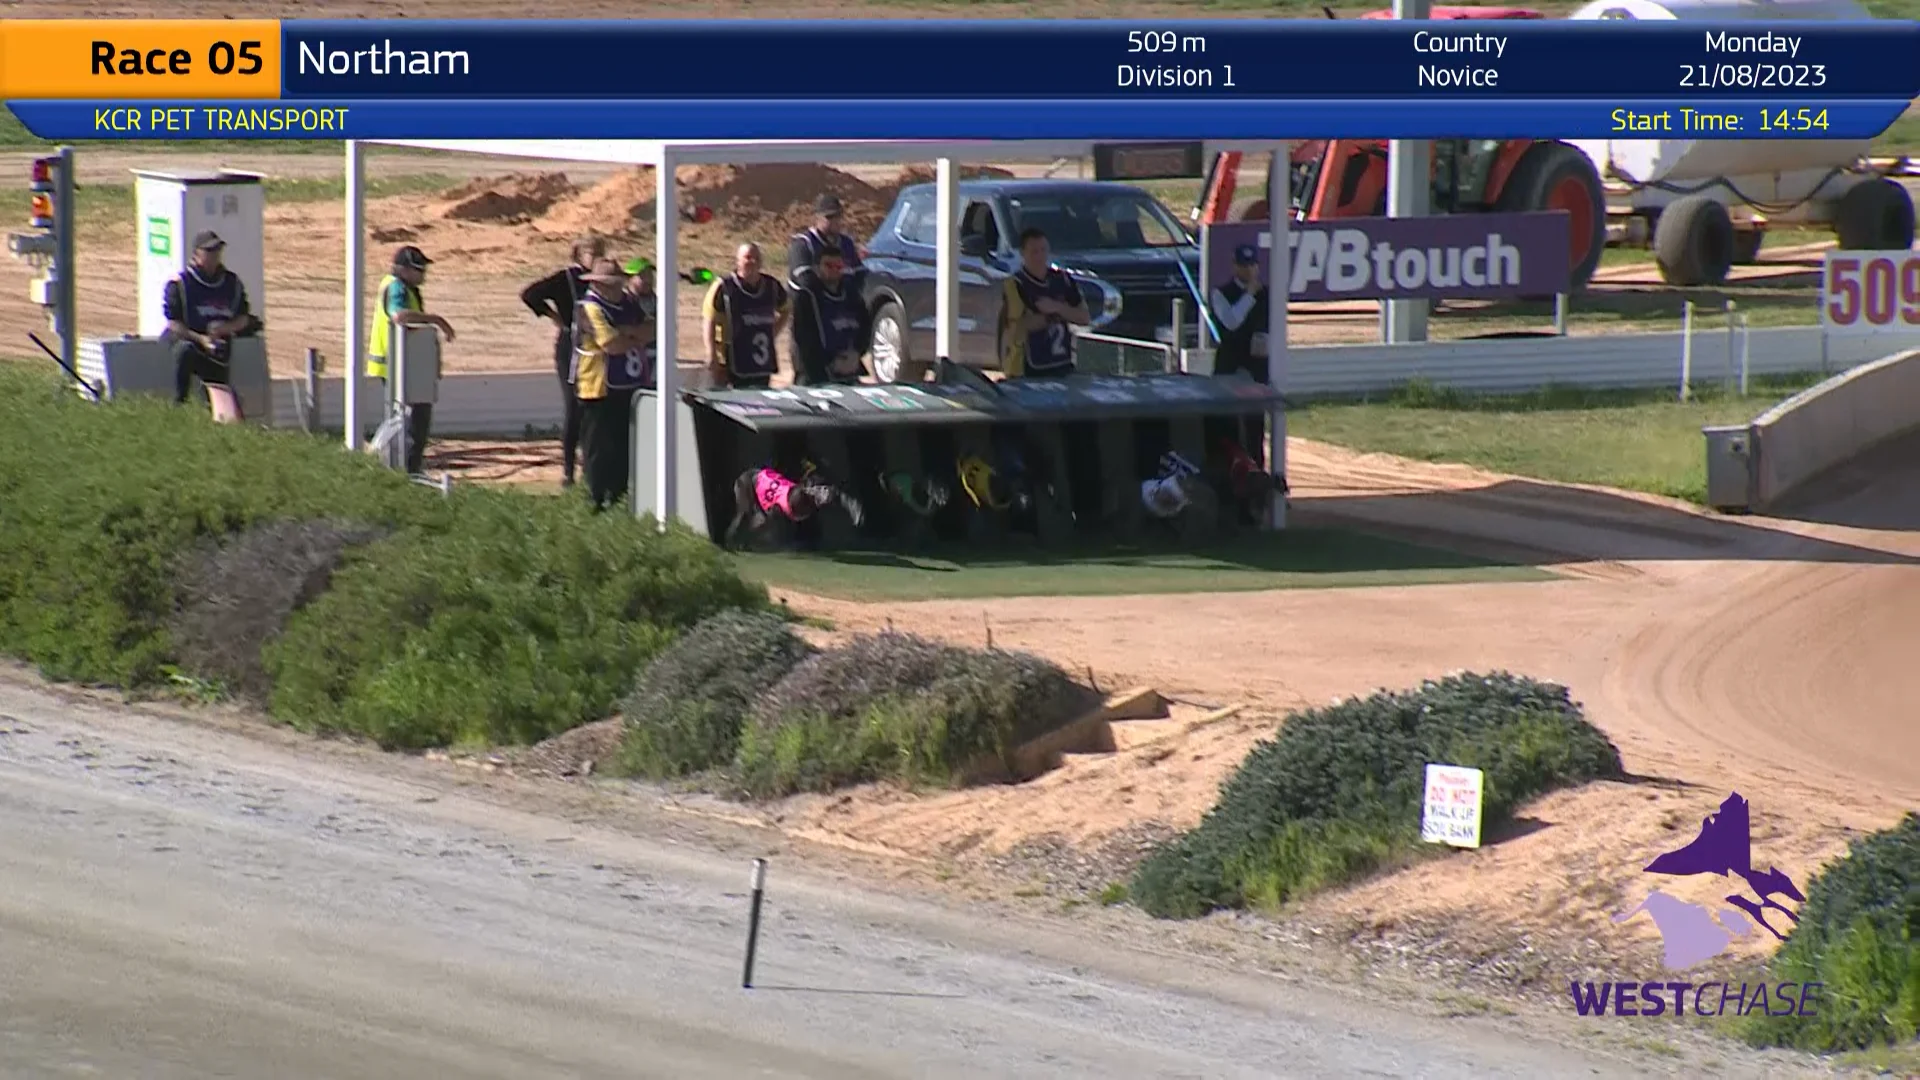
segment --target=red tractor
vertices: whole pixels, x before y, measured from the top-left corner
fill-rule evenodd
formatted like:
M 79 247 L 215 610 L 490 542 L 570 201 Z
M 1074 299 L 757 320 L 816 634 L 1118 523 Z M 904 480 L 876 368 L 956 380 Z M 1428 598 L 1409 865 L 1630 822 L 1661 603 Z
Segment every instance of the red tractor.
M 1515 212 L 1565 210 L 1570 218 L 1572 287 L 1584 287 L 1598 265 L 1606 244 L 1606 205 L 1603 184 L 1591 160 L 1573 145 L 1555 140 L 1442 139 L 1433 142 L 1431 213 Z M 1388 179 L 1387 142 L 1375 139 L 1331 139 L 1295 144 L 1291 159 L 1292 206 L 1300 220 L 1385 216 Z M 1257 199 L 1237 214 L 1232 211 L 1241 155 L 1227 152 L 1215 162 L 1198 209 L 1199 220 L 1207 225 L 1232 220 L 1265 220 L 1269 212 L 1265 199 Z M 1527 9 L 1481 7 L 1433 7 L 1432 20 L 1539 19 L 1544 15 Z M 1379 10 L 1362 18 L 1390 19 L 1393 13 Z

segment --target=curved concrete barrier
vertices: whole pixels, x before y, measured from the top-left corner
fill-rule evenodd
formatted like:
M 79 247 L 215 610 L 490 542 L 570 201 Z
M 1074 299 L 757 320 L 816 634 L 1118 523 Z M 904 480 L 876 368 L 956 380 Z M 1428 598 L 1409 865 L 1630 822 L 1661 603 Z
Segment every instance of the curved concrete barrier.
M 1920 427 L 1920 349 L 1876 360 L 1836 376 L 1785 401 L 1758 417 L 1751 426 L 1754 509 L 1764 509 L 1801 485 L 1885 441 Z

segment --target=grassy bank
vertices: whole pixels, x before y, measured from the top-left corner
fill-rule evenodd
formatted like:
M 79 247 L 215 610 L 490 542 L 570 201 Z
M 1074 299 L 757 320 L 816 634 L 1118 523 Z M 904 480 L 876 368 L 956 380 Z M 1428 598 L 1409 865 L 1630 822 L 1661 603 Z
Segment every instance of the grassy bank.
M 1808 885 L 1805 901 L 1786 941 L 1770 962 L 1770 976 L 1778 981 L 1819 987 L 1812 1009 L 1748 1013 L 1743 1032 L 1753 1043 L 1825 1051 L 1851 1051 L 1890 1073 L 1904 1060 L 1909 1068 L 1920 1063 L 1920 853 L 1920 814 L 1910 813 L 1894 827 L 1853 840 L 1845 856 L 1822 870 Z
M 885 779 L 906 785 L 947 787 L 1014 775 L 1013 750 L 1023 742 L 1070 721 L 1095 706 L 1099 697 L 1052 663 L 1026 653 L 952 646 L 892 631 L 858 637 L 820 651 L 802 642 L 782 619 L 769 614 L 724 613 L 705 620 L 648 666 L 624 706 L 625 734 L 618 767 L 633 775 L 676 780 L 693 777 L 710 788 L 760 799 Z
M 471 486 L 445 499 L 361 457 L 300 434 L 212 425 L 204 413 L 147 400 L 93 406 L 23 365 L 0 365 L 0 651 L 32 663 L 54 679 L 147 692 L 174 687 L 255 698 L 281 720 L 302 728 L 360 733 L 391 747 L 532 741 L 609 714 L 642 665 L 685 628 L 714 611 L 764 606 L 765 591 L 744 582 L 708 542 L 679 530 L 664 535 L 623 515 L 594 515 L 580 502 Z
M 1697 387 L 1689 402 L 1679 402 L 1674 390 L 1599 391 L 1552 387 L 1531 394 L 1476 397 L 1414 385 L 1381 402 L 1354 404 L 1315 404 L 1290 414 L 1289 433 L 1363 451 L 1389 453 L 1418 460 L 1462 463 L 1498 472 L 1560 482 L 1594 484 L 1699 501 L 1705 500 L 1705 457 L 1701 433 L 1702 426 L 1743 423 L 1818 380 L 1819 376 L 1755 379 L 1744 398 L 1716 383 Z

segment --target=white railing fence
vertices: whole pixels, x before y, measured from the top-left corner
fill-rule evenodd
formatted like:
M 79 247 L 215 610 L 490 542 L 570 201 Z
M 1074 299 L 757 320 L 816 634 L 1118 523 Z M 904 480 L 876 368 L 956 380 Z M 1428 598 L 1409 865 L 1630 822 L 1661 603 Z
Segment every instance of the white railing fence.
M 1685 333 L 1554 336 L 1380 345 L 1293 346 L 1288 351 L 1286 388 L 1293 401 L 1384 395 L 1414 380 L 1471 393 L 1511 393 L 1552 385 L 1604 388 L 1680 387 L 1684 379 L 1694 385 L 1723 380 L 1736 384 L 1742 372 L 1759 377 L 1815 371 L 1837 373 L 1903 350 L 1920 348 L 1920 331 L 1868 336 L 1829 336 L 1816 326 L 1743 330 L 1710 326 Z M 560 387 L 550 370 L 506 373 L 448 373 L 441 380 L 433 427 L 440 435 L 506 438 L 537 436 L 557 431 L 563 419 Z M 340 431 L 345 387 L 339 375 L 273 379 L 270 423 L 277 427 Z M 100 377 L 97 351 L 82 356 L 81 374 L 90 381 Z M 361 401 L 380 401 L 377 381 L 363 384 Z

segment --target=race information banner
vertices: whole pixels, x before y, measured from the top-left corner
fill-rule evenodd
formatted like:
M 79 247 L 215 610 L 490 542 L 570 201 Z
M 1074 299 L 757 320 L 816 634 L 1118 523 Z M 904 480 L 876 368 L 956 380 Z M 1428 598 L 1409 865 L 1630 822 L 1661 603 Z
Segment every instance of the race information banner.
M 7 105 L 33 134 L 45 140 L 269 139 L 452 140 L 523 139 L 596 140 L 981 140 L 1257 140 L 1353 137 L 1419 139 L 1536 137 L 1545 131 L 1564 139 L 1656 138 L 1647 131 L 1672 131 L 1687 139 L 1870 139 L 1887 130 L 1910 107 L 1909 99 L 1502 99 L 1468 103 L 1439 94 L 1416 99 L 1230 99 L 1199 101 L 1178 94 L 1130 100 L 1051 98 L 1025 100 L 798 97 L 755 99 L 697 97 L 706 87 L 688 87 L 688 97 L 672 100 L 452 100 L 312 98 L 297 101 L 213 100 L 143 94 L 66 100 L 9 98 Z M 1085 152 L 1062 145 L 1058 157 Z
M 1920 91 L 1920 22 L 1899 20 L 1698 22 L 1613 20 L 906 20 L 550 21 L 520 20 L 63 20 L 0 20 L 0 93 L 34 134 L 49 139 L 353 138 L 900 139 L 1178 139 L 1506 137 L 1728 139 L 1858 139 L 1884 132 Z M 889 58 L 879 74 L 794 79 L 796 57 Z M 1005 70 L 1040 73 L 1039 79 L 996 77 Z
M 1824 257 L 1820 300 L 1822 327 L 1829 334 L 1863 336 L 1888 333 L 1910 334 L 1920 327 L 1920 251 L 1828 251 Z
M 269 85 L 284 99 L 465 98 L 780 99 L 796 90 L 795 63 L 821 57 L 849 58 L 848 77 L 859 78 L 861 59 L 887 58 L 850 97 L 1143 99 L 1172 95 L 1199 99 L 1461 97 L 1912 98 L 1920 93 L 1920 23 L 1893 20 L 1696 22 L 1613 20 L 1264 20 L 579 20 L 234 20 L 13 20 L 0 26 L 8 41 L 4 74 L 10 96 L 142 96 L 169 84 L 168 96 L 246 97 Z M 997 76 L 1008 71 L 1043 78 L 1046 93 L 1034 94 L 1030 78 Z M 246 84 L 249 93 L 222 92 L 221 83 Z M 797 85 L 834 80 L 831 71 Z

